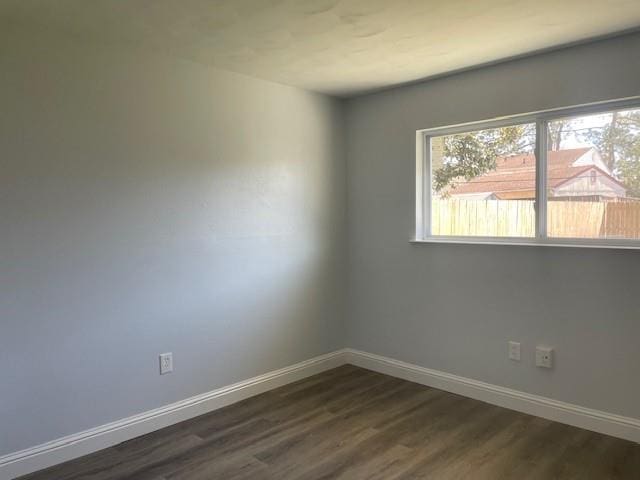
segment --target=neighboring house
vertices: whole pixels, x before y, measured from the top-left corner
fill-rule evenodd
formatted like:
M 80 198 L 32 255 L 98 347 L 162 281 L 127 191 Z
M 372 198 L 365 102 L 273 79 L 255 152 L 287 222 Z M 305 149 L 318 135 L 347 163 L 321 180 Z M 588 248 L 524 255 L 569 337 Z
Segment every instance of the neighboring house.
M 548 159 L 547 163 L 549 195 L 549 199 L 585 200 L 600 201 L 626 197 L 626 189 L 615 177 L 594 148 L 578 148 L 548 152 Z M 446 192 L 451 198 L 474 199 L 534 200 L 536 175 L 535 166 L 535 156 L 531 154 L 506 157 L 497 159 L 497 169 L 472 179 L 456 181 Z

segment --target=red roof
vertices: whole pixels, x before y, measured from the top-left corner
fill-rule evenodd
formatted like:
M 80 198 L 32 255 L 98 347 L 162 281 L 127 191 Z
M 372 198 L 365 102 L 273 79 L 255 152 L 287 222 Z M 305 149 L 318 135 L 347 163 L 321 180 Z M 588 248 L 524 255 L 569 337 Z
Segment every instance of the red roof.
M 449 192 L 456 195 L 463 194 L 486 193 L 495 193 L 498 197 L 501 192 L 526 191 L 535 191 L 535 182 L 536 178 L 535 165 L 535 154 L 525 154 L 499 158 L 496 162 L 496 169 L 490 172 L 467 181 L 463 179 L 455 182 Z M 576 161 L 590 150 L 590 148 L 579 148 L 548 152 L 547 160 L 548 178 L 548 185 L 553 188 L 578 175 L 596 166 L 592 164 L 579 166 L 572 166 Z

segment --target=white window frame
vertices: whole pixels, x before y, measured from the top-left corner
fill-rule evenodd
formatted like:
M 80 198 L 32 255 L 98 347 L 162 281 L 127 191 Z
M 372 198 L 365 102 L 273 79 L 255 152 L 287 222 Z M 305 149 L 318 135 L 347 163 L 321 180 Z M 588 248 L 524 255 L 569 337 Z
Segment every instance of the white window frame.
M 547 147 L 547 127 L 549 122 L 564 118 L 610 112 L 610 111 L 640 108 L 640 96 L 595 103 L 573 107 L 548 110 L 526 114 L 498 118 L 486 121 L 474 122 L 443 127 L 419 130 L 416 133 L 416 229 L 413 243 L 443 243 L 542 246 L 635 249 L 640 249 L 640 239 L 551 238 L 547 236 Z M 536 224 L 535 237 L 499 237 L 431 235 L 431 199 L 432 195 L 431 160 L 431 138 L 488 129 L 536 123 L 536 198 L 535 202 Z

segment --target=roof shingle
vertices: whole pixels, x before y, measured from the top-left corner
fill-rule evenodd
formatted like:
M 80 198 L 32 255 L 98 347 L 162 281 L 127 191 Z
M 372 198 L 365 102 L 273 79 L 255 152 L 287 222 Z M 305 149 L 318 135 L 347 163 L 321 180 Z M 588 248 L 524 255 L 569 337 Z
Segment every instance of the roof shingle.
M 448 192 L 455 195 L 481 193 L 495 193 L 517 191 L 535 191 L 536 171 L 536 160 L 534 154 L 524 154 L 498 158 L 496 169 L 492 171 L 467 181 L 463 179 L 454 182 Z M 548 185 L 553 188 L 578 175 L 594 167 L 594 165 L 572 166 L 576 161 L 591 149 L 587 148 L 576 148 L 549 152 L 547 157 Z

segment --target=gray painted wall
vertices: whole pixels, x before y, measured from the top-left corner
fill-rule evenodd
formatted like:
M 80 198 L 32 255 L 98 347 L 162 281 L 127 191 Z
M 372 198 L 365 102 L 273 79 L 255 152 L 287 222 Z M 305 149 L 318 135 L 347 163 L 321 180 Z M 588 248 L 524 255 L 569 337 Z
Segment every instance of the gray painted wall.
M 530 58 L 350 100 L 346 112 L 348 166 L 344 161 L 344 112 L 340 102 L 302 91 L 167 58 L 80 45 L 71 39 L 12 34 L 5 28 L 0 46 L 0 172 L 0 361 L 0 455 L 141 412 L 347 345 L 499 385 L 640 418 L 640 387 L 638 383 L 640 315 L 636 277 L 640 255 L 632 251 L 518 247 L 409 244 L 414 228 L 414 150 L 416 129 L 640 94 L 640 65 L 635 61 L 640 42 L 637 35 Z M 557 369 L 549 372 L 532 367 L 534 344 L 547 343 L 557 347 Z M 157 353 L 174 351 L 176 373 L 158 376 Z M 506 340 L 523 341 L 524 362 L 517 365 L 506 360 Z M 350 292 L 349 317 L 345 317 L 347 272 Z
M 640 251 L 476 245 L 409 244 L 414 232 L 415 130 L 640 94 L 640 35 L 633 35 L 490 67 L 350 100 L 347 105 L 348 200 L 350 283 L 349 346 L 439 370 L 640 419 L 640 290 L 638 284 Z M 538 370 L 532 365 L 536 343 L 552 344 L 557 350 L 555 371 Z M 519 364 L 507 360 L 507 340 L 521 341 L 523 345 L 523 361 Z
M 346 194 L 342 106 L 338 101 L 287 87 L 167 58 L 89 46 L 58 37 L 19 34 L 3 29 L 0 45 L 0 365 L 0 455 L 145 411 L 343 347 Z M 175 374 L 158 375 L 158 353 L 174 352 Z

